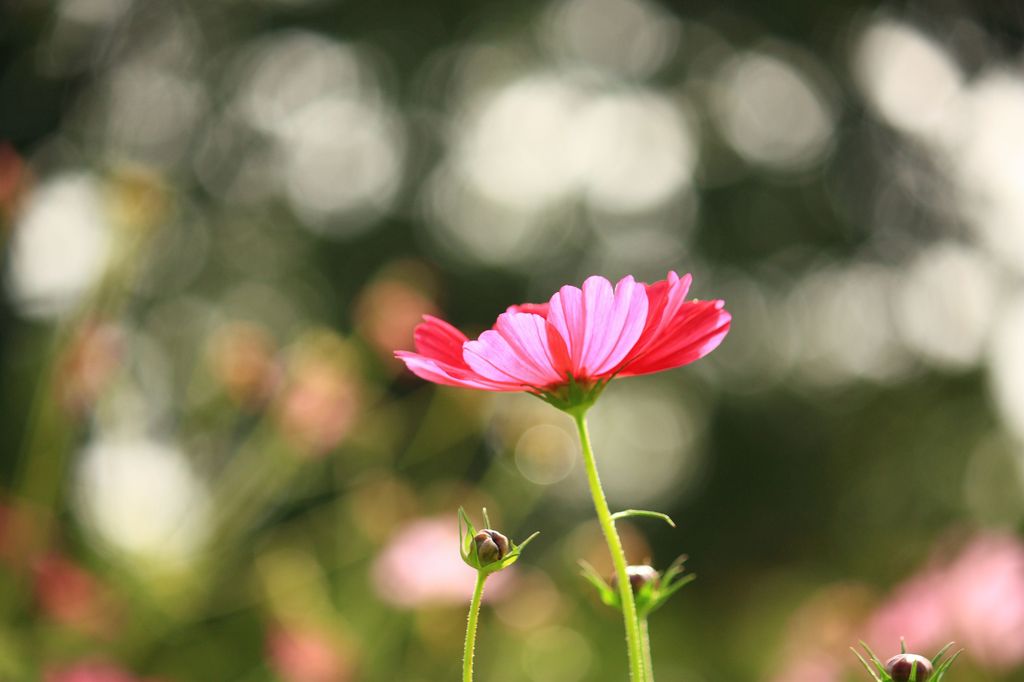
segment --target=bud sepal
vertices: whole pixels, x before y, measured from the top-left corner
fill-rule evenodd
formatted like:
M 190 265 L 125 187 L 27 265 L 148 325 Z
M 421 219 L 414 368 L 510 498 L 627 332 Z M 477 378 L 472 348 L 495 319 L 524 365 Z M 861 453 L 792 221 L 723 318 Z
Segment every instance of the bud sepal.
M 867 655 L 867 659 L 851 646 L 851 649 L 876 682 L 941 682 L 948 669 L 964 649 L 958 650 L 945 660 L 942 659 L 952 646 L 953 642 L 948 643 L 931 659 L 915 654 L 907 653 L 905 643 L 901 638 L 901 653 L 892 657 L 883 664 L 866 643 L 859 642 Z
M 659 608 L 682 587 L 696 579 L 696 574 L 686 574 L 683 565 L 687 557 L 679 556 L 662 574 L 649 566 L 643 565 L 628 566 L 627 571 L 633 591 L 638 617 L 643 619 Z M 621 610 L 621 600 L 614 581 L 609 585 L 590 564 L 580 561 L 582 576 L 596 588 L 603 604 Z
M 486 509 L 482 510 L 486 527 L 478 531 L 461 506 L 459 510 L 460 555 L 465 563 L 479 572 L 487 574 L 502 570 L 516 562 L 522 551 L 540 532 L 535 532 L 518 545 L 498 531 L 491 529 Z

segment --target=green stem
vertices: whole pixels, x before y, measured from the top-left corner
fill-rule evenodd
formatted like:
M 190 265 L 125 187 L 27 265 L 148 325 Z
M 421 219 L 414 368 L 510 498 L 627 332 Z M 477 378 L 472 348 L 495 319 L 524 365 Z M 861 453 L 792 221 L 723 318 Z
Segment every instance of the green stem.
M 630 678 L 631 682 L 645 682 L 639 623 L 632 589 L 628 575 L 626 557 L 601 485 L 584 412 L 580 411 L 572 414 L 577 427 L 586 467 L 590 490 L 598 519 L 607 543 L 615 569 L 616 581 L 622 607 L 625 626 L 629 660 Z
M 472 682 L 473 676 L 473 661 L 478 619 L 485 580 L 488 576 L 484 571 L 478 571 L 476 583 L 469 611 L 464 649 L 463 668 L 463 682 Z
M 653 663 L 651 652 L 651 647 L 649 634 L 648 619 L 644 617 L 639 620 L 640 631 L 642 640 L 644 669 L 646 677 L 646 682 L 654 682 Z

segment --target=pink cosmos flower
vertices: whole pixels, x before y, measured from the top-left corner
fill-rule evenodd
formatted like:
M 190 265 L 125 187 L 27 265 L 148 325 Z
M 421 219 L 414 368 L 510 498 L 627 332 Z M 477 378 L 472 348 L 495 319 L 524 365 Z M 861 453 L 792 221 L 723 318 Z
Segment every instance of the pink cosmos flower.
M 598 390 L 613 377 L 647 374 L 685 365 L 714 351 L 728 331 L 731 317 L 721 300 L 703 301 L 685 300 L 692 278 L 671 272 L 665 280 L 648 285 L 626 276 L 613 288 L 608 280 L 597 275 L 587 279 L 581 288 L 565 285 L 547 303 L 515 305 L 499 316 L 494 326 L 472 341 L 448 323 L 428 315 L 413 333 L 417 352 L 397 351 L 396 355 L 419 377 L 439 384 L 495 391 L 525 391 L 545 397 L 562 407 L 571 406 L 562 390 L 575 385 Z

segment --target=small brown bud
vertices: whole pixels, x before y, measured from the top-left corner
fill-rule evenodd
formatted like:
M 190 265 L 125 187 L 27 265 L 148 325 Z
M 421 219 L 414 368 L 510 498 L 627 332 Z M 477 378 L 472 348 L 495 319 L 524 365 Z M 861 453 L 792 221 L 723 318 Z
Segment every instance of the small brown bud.
M 931 662 L 926 658 L 920 655 L 903 653 L 892 657 L 885 663 L 885 670 L 892 678 L 894 682 L 910 682 L 912 670 L 916 661 L 916 676 L 913 682 L 925 682 L 931 677 L 933 670 Z
M 480 562 L 485 565 L 499 561 L 507 555 L 509 548 L 509 542 L 506 536 L 496 531 L 489 529 L 483 529 L 476 534 L 473 539 Z

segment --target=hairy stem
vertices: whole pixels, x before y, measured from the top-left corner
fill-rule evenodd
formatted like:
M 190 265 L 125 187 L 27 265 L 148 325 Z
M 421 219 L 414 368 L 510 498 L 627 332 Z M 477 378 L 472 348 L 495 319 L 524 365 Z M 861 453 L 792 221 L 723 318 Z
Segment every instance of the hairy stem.
M 653 662 L 652 658 L 648 622 L 648 618 L 644 617 L 639 620 L 640 631 L 642 641 L 644 670 L 646 677 L 646 682 L 654 682 Z
M 464 649 L 463 666 L 463 682 L 472 682 L 473 676 L 473 664 L 477 626 L 484 584 L 488 574 L 478 570 L 476 583 L 469 611 Z
M 585 414 L 581 411 L 573 414 L 578 431 L 586 467 L 590 490 L 598 519 L 607 543 L 615 569 L 616 581 L 624 618 L 630 674 L 630 681 L 635 682 L 646 682 L 644 667 L 639 623 L 633 594 L 627 571 L 626 557 L 602 488 L 586 422 Z

